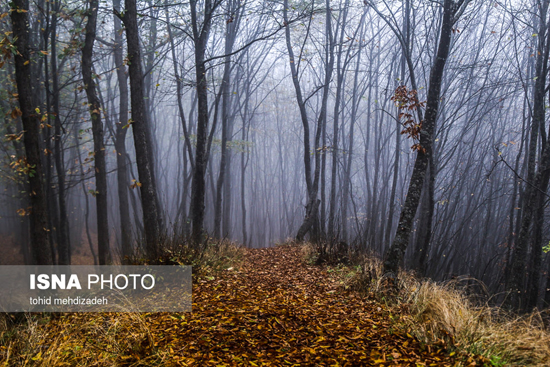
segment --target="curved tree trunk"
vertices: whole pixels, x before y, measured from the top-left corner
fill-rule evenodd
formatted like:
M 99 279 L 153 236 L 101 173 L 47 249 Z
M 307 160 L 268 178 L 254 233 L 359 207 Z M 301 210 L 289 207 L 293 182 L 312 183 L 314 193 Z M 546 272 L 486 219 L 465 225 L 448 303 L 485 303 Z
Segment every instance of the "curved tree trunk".
M 315 167 L 312 178 L 310 138 L 309 122 L 306 110 L 305 101 L 302 95 L 302 90 L 299 79 L 298 69 L 299 61 L 295 57 L 291 42 L 289 19 L 288 18 L 288 0 L 285 0 L 283 6 L 283 16 L 285 24 L 285 36 L 287 49 L 289 56 L 289 63 L 304 132 L 304 156 L 305 174 L 308 199 L 306 206 L 306 213 L 303 222 L 298 231 L 296 237 L 296 241 L 302 241 L 307 233 L 313 228 L 312 238 L 315 242 L 319 234 L 318 231 L 319 210 L 320 202 L 318 198 L 321 169 L 321 148 L 319 145 L 323 128 L 326 123 L 327 103 L 330 83 L 334 66 L 334 45 L 331 22 L 332 16 L 328 2 L 326 5 L 326 23 L 325 27 L 327 40 L 325 57 L 326 63 L 324 79 L 322 100 L 319 114 L 317 119 L 317 123 L 313 154 L 314 156 Z M 307 33 L 311 24 L 313 15 L 311 13 Z

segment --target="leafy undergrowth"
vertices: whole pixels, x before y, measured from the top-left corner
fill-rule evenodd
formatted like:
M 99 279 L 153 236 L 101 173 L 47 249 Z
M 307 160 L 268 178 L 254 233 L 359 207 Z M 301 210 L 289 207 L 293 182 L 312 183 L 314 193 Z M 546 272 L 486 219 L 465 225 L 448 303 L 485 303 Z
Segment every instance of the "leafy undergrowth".
M 230 267 L 220 272 L 197 279 L 193 289 L 193 313 L 158 313 L 125 314 L 119 313 L 87 314 L 63 314 L 53 319 L 32 315 L 17 327 L 0 332 L 0 364 L 7 366 L 23 365 L 38 366 L 84 365 L 93 366 L 274 366 L 368 366 L 453 366 L 458 365 L 481 366 L 489 362 L 486 358 L 452 352 L 443 345 L 422 343 L 407 327 L 396 322 L 394 311 L 383 303 L 347 290 L 340 277 L 328 268 L 309 265 L 304 261 L 301 248 L 297 246 L 282 246 L 273 248 L 247 251 L 240 267 Z
M 393 316 L 396 327 L 406 330 L 418 340 L 427 345 L 439 345 L 448 350 L 460 355 L 481 355 L 485 357 L 484 364 L 491 366 L 550 366 L 550 332 L 544 325 L 543 317 L 537 312 L 521 316 L 510 314 L 499 308 L 486 306 L 474 306 L 456 280 L 446 283 L 437 283 L 427 280 L 420 280 L 409 273 L 401 272 L 398 279 L 399 294 L 386 294 L 382 274 L 382 265 L 379 260 L 364 256 L 356 261 L 359 265 L 353 266 L 336 265 L 327 270 L 337 275 L 346 288 L 351 289 L 365 296 L 388 304 L 388 310 Z M 307 262 L 314 263 L 318 261 L 316 248 L 306 243 L 301 249 Z

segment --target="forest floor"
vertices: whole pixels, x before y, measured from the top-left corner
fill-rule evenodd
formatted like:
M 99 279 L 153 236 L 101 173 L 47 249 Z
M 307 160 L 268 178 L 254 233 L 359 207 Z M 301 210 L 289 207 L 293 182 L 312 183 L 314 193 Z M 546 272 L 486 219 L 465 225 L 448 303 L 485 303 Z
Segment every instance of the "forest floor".
M 29 346 L 18 345 L 6 335 L 0 335 L 0 365 L 30 365 L 165 366 L 269 366 L 370 366 L 475 366 L 492 365 L 486 358 L 445 349 L 443 345 L 430 345 L 419 342 L 399 321 L 399 315 L 392 314 L 392 309 L 374 298 L 360 297 L 357 292 L 346 290 L 340 278 L 327 267 L 310 265 L 305 260 L 301 248 L 297 246 L 280 246 L 266 249 L 246 250 L 240 265 L 195 280 L 193 288 L 193 312 L 176 314 L 162 313 L 126 314 L 116 313 L 90 314 L 82 313 L 64 314 L 21 332 L 17 340 L 25 340 Z

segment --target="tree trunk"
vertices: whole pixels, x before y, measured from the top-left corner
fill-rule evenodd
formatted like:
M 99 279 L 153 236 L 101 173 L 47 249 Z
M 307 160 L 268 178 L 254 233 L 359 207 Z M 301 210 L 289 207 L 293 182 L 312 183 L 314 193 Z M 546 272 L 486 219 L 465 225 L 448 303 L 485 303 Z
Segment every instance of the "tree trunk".
M 408 244 L 413 222 L 418 206 L 426 172 L 432 151 L 432 142 L 440 99 L 442 79 L 445 65 L 449 54 L 450 48 L 453 24 L 456 20 L 454 16 L 458 10 L 452 0 L 445 0 L 439 43 L 435 60 L 430 73 L 429 85 L 425 116 L 420 134 L 420 149 L 417 154 L 404 206 L 401 213 L 395 238 L 385 257 L 384 268 L 384 273 L 397 274 L 400 264 L 403 259 Z
M 336 67 L 337 82 L 333 118 L 333 132 L 332 155 L 331 177 L 330 196 L 329 202 L 330 204 L 328 222 L 328 241 L 336 241 L 335 225 L 336 207 L 336 190 L 337 192 L 336 180 L 338 172 L 338 150 L 339 118 L 344 77 L 345 69 L 342 68 L 342 50 L 344 43 L 344 39 L 345 29 L 348 11 L 348 1 L 346 1 L 340 26 L 340 36 L 338 45 Z
M 82 72 L 92 123 L 92 129 L 94 144 L 94 160 L 96 189 L 94 195 L 96 199 L 96 204 L 98 236 L 98 259 L 100 265 L 105 265 L 111 261 L 110 255 L 108 221 L 107 180 L 105 154 L 105 148 L 103 139 L 104 133 L 101 115 L 101 104 L 96 89 L 96 85 L 94 80 L 92 59 L 93 53 L 93 47 L 96 35 L 97 14 L 99 5 L 99 0 L 91 0 L 89 4 L 88 15 L 88 21 L 86 25 L 86 35 L 84 45 L 82 49 Z
M 35 106 L 32 99 L 33 91 L 31 81 L 31 67 L 28 22 L 27 12 L 29 8 L 28 0 L 12 0 L 10 14 L 14 39 L 14 45 L 18 51 L 15 55 L 15 74 L 21 115 L 24 131 L 24 143 L 26 155 L 26 169 L 28 168 L 31 210 L 30 214 L 31 246 L 34 263 L 38 265 L 46 265 L 54 263 L 49 245 L 49 235 L 47 229 L 47 205 L 42 182 L 42 168 L 39 144 L 39 118 L 35 112 Z
M 132 119 L 131 123 L 134 139 L 141 197 L 147 257 L 153 261 L 159 256 L 159 243 L 161 233 L 157 195 L 154 180 L 154 168 L 151 161 L 152 153 L 150 143 L 148 123 L 144 97 L 143 76 L 137 17 L 137 9 L 136 0 L 125 0 L 125 11 L 122 20 L 126 27 L 126 32 L 128 51 Z
M 423 192 L 424 199 L 421 205 L 421 212 L 418 231 L 417 246 L 416 245 L 417 253 L 417 260 L 416 264 L 418 272 L 421 276 L 426 276 L 426 268 L 429 255 L 429 245 L 431 237 L 432 227 L 432 222 L 434 211 L 434 190 L 435 178 L 433 154 L 430 157 L 426 174 L 427 178 L 424 185 Z
M 546 16 L 550 2 L 545 0 L 540 9 L 540 24 L 538 36 L 537 59 L 535 69 L 536 75 L 533 96 L 533 112 L 531 124 L 530 140 L 527 154 L 527 183 L 523 192 L 524 202 L 520 230 L 512 254 L 512 261 L 510 269 L 511 277 L 508 290 L 510 294 L 507 300 L 508 305 L 512 308 L 518 310 L 526 310 L 528 305 L 525 299 L 527 290 L 525 286 L 528 275 L 526 264 L 532 223 L 537 209 L 538 190 L 541 183 L 536 181 L 543 178 L 539 176 L 544 169 L 543 158 L 537 175 L 536 170 L 536 160 L 538 149 L 539 132 L 545 121 L 544 91 L 547 78 L 549 44 L 547 30 Z
M 119 203 L 119 210 L 121 234 L 121 240 L 122 254 L 123 258 L 132 254 L 132 242 L 131 229 L 132 231 L 130 216 L 128 191 L 129 185 L 129 178 L 127 169 L 125 141 L 128 129 L 125 128 L 128 121 L 128 99 L 129 95 L 127 81 L 126 68 L 123 61 L 123 53 L 122 26 L 119 18 L 115 15 L 113 20 L 114 24 L 114 46 L 113 53 L 120 93 L 119 100 L 119 118 L 116 127 L 115 144 L 117 163 L 117 187 Z M 116 11 L 120 11 L 121 7 L 121 0 L 113 0 L 113 6 Z
M 176 94 L 178 105 L 178 111 L 183 131 L 184 137 L 183 174 L 183 193 L 181 199 L 180 208 L 176 217 L 176 223 L 181 220 L 182 224 L 182 232 L 184 236 L 188 236 L 187 200 L 188 194 L 189 180 L 187 176 L 187 167 L 190 162 L 192 172 L 194 169 L 194 163 L 192 145 L 184 112 L 182 99 L 183 89 L 182 80 L 179 73 L 177 63 L 174 39 L 172 33 L 171 24 L 168 9 L 166 6 L 165 11 L 167 27 L 167 32 L 169 37 L 175 80 L 176 78 Z M 189 156 L 189 161 L 188 163 L 187 156 Z
M 549 307 L 550 305 L 550 261 L 548 261 L 548 268 L 546 271 L 546 288 L 544 294 L 544 303 L 545 307 Z
M 49 238 L 49 242 L 53 264 L 57 264 L 56 242 L 54 234 L 59 227 L 58 212 L 57 208 L 58 202 L 55 196 L 54 191 L 55 185 L 53 181 L 53 175 L 52 170 L 54 166 L 54 159 L 53 154 L 47 154 L 45 158 L 45 192 L 47 203 L 47 210 Z M 44 76 L 43 80 L 46 93 L 45 92 L 46 111 L 49 117 L 53 114 L 51 110 L 50 89 L 49 70 L 48 55 L 44 55 L 43 59 L 44 69 Z M 46 17 L 42 17 L 41 22 L 45 22 L 46 26 L 42 32 L 43 39 L 40 47 L 46 49 L 49 41 L 50 15 L 50 2 L 44 4 L 40 1 L 39 6 L 45 7 L 45 11 Z M 46 152 L 52 152 L 52 145 L 53 137 L 51 125 L 47 124 L 45 128 L 41 129 L 42 138 Z M 35 90 L 33 92 L 34 103 L 38 104 L 37 101 L 40 101 L 41 94 Z M 41 76 L 38 76 L 37 80 L 39 83 L 42 81 Z
M 57 38 L 57 21 L 60 4 L 58 0 L 54 1 L 51 23 L 51 60 L 52 82 L 52 101 L 55 131 L 54 143 L 54 155 L 57 177 L 58 196 L 59 218 L 59 227 L 57 231 L 58 247 L 57 249 L 59 265 L 69 265 L 71 256 L 70 249 L 69 223 L 67 213 L 65 182 L 65 171 L 61 138 L 62 132 L 59 104 L 59 95 L 60 93 L 58 79 L 57 59 L 58 57 L 56 44 Z
M 308 197 L 308 201 L 306 205 L 306 214 L 296 236 L 296 241 L 303 241 L 304 237 L 311 228 L 318 229 L 318 215 L 320 203 L 318 198 L 321 162 L 321 156 L 324 152 L 320 151 L 319 146 L 321 135 L 326 119 L 327 105 L 330 83 L 334 66 L 334 45 L 331 22 L 332 16 L 328 2 L 326 4 L 326 23 L 325 27 L 327 40 L 325 57 L 326 61 L 326 65 L 324 79 L 322 100 L 319 114 L 317 120 L 316 135 L 314 141 L 314 148 L 313 153 L 315 160 L 315 167 L 312 179 L 309 134 L 309 122 L 299 80 L 298 69 L 296 65 L 301 61 L 295 58 L 291 43 L 290 28 L 288 17 L 288 0 L 285 0 L 283 6 L 283 16 L 285 24 L 285 36 L 292 78 L 294 85 L 302 123 L 304 131 L 304 156 L 305 174 Z M 319 233 L 312 233 L 312 239 L 315 240 Z M 308 30 L 312 20 L 312 15 L 310 15 Z
M 222 215 L 222 200 L 228 200 L 227 195 L 228 191 L 224 189 L 224 182 L 227 178 L 227 172 L 229 156 L 230 153 L 227 148 L 227 143 L 230 138 L 229 134 L 230 110 L 231 57 L 229 55 L 232 51 L 236 35 L 240 21 L 240 17 L 238 5 L 231 1 L 229 4 L 229 14 L 227 15 L 226 28 L 225 47 L 224 70 L 221 88 L 222 100 L 222 129 L 221 152 L 221 156 L 219 173 L 216 185 L 215 210 L 214 229 L 214 235 L 217 239 L 222 237 L 221 229 Z M 229 218 L 224 215 L 224 219 L 226 222 Z M 224 230 L 223 236 L 227 236 Z M 237 9 L 233 8 L 237 5 Z
M 76 153 L 78 158 L 80 173 L 80 183 L 81 187 L 85 200 L 85 211 L 84 216 L 85 226 L 85 230 L 90 251 L 94 260 L 94 265 L 98 265 L 98 260 L 91 236 L 89 225 L 89 196 L 86 187 L 85 182 L 86 178 L 85 177 L 84 166 L 82 160 L 80 148 L 80 138 L 78 135 L 76 127 L 74 133 L 76 149 Z
M 195 47 L 195 71 L 198 105 L 197 136 L 194 170 L 192 182 L 191 199 L 192 239 L 194 246 L 198 248 L 202 242 L 203 238 L 203 228 L 205 212 L 205 177 L 207 162 L 207 132 L 209 119 L 208 102 L 208 95 L 206 73 L 206 66 L 204 61 L 204 57 L 212 19 L 212 0 L 205 0 L 204 5 L 204 18 L 202 27 L 199 27 L 197 13 L 197 0 L 190 0 L 192 25 Z
M 154 88 L 153 83 L 153 73 L 157 44 L 157 31 L 158 7 L 151 0 L 147 0 L 150 21 L 148 27 L 149 35 L 146 47 L 144 51 L 144 62 L 145 72 L 143 76 L 143 92 L 145 96 L 144 101 L 147 124 L 146 123 L 147 132 L 146 136 L 149 148 L 149 160 L 151 168 L 153 189 L 155 193 L 155 197 L 158 216 L 157 217 L 159 228 L 164 228 L 162 206 L 157 188 L 157 178 L 159 174 L 158 170 L 159 166 L 154 158 L 159 156 L 157 144 L 153 138 L 155 131 L 155 121 L 154 94 L 152 94 Z

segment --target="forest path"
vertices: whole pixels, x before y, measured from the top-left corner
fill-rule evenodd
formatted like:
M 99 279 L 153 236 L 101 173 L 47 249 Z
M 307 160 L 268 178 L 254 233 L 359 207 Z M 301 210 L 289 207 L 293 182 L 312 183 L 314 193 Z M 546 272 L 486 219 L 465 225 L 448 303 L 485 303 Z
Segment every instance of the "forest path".
M 448 354 L 433 347 L 422 347 L 419 342 L 405 332 L 396 330 L 389 313 L 375 300 L 362 298 L 351 292 L 344 291 L 336 277 L 324 268 L 306 264 L 299 247 L 283 246 L 271 248 L 248 250 L 241 269 L 228 269 L 212 280 L 199 280 L 193 287 L 193 313 L 179 314 L 180 318 L 164 314 L 150 315 L 148 323 L 157 348 L 169 352 L 167 363 L 177 365 L 220 366 L 305 365 L 366 366 L 370 365 L 387 366 L 452 366 L 456 362 Z

